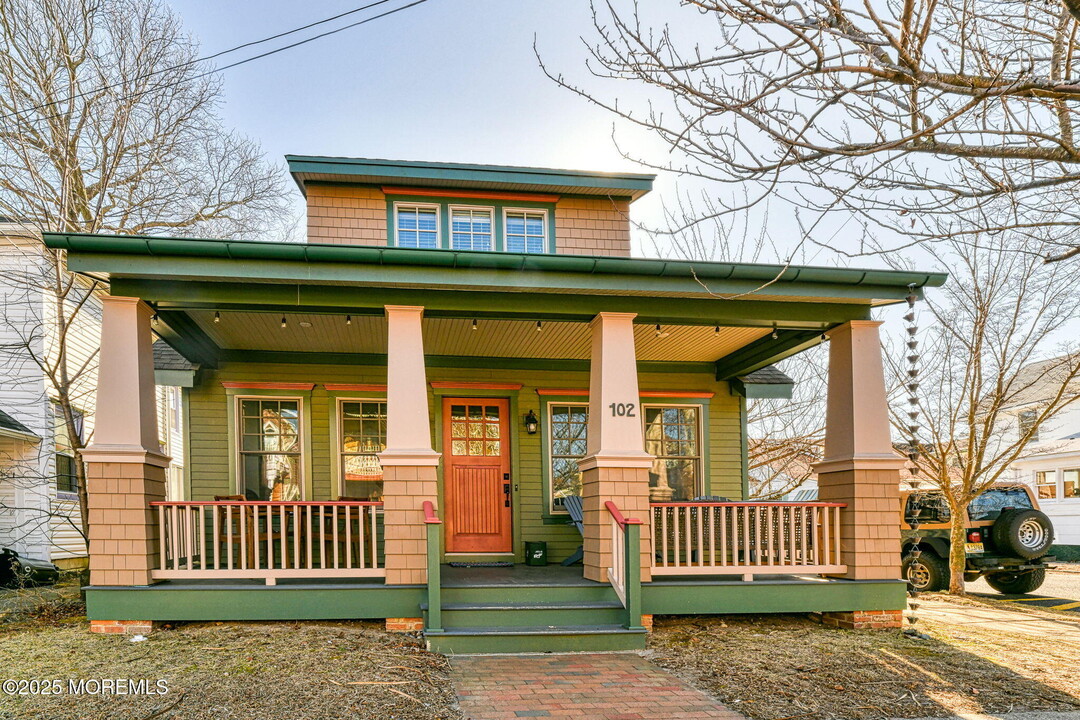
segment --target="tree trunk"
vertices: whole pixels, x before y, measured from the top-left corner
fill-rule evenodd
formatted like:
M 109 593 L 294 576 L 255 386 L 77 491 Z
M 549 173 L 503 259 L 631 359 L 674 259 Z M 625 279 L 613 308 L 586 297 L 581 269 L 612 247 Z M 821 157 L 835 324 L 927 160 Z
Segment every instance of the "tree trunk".
M 966 564 L 966 552 L 965 548 L 966 536 L 966 513 L 966 507 L 957 512 L 953 511 L 951 516 L 949 561 L 950 573 L 949 594 L 964 595 L 965 591 L 964 573 Z

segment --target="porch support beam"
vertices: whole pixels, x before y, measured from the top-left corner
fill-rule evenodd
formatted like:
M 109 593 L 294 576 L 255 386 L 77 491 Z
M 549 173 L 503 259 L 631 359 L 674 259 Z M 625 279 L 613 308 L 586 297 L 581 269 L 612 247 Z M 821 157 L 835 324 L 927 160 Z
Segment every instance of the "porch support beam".
M 103 307 L 94 442 L 82 452 L 87 464 L 87 489 L 90 530 L 89 542 L 91 585 L 149 585 L 158 559 L 158 522 L 148 503 L 165 499 L 165 471 L 170 459 L 160 452 L 157 425 L 151 326 L 152 309 L 137 298 L 109 296 L 102 299 Z
M 777 362 L 782 359 L 798 353 L 821 342 L 821 330 L 801 330 L 777 329 L 777 339 L 768 336 L 756 340 L 741 348 L 715 361 L 715 375 L 717 380 L 726 380 L 750 373 Z
M 887 580 L 900 578 L 900 541 L 897 517 L 899 498 L 899 473 L 904 461 L 893 451 L 878 327 L 881 322 L 853 321 L 828 331 L 830 342 L 826 430 L 823 461 L 815 466 L 818 476 L 819 500 L 826 502 L 845 502 L 848 506 L 841 513 L 841 562 L 849 568 L 843 577 L 861 580 Z
M 438 508 L 437 471 L 440 455 L 432 448 L 426 374 L 421 323 L 424 309 L 419 306 L 387 306 L 385 310 L 388 329 L 387 373 L 387 447 L 379 456 L 383 471 L 383 487 L 386 585 L 424 584 L 428 575 L 428 556 L 423 505 L 426 500 Z
M 604 502 L 613 501 L 625 516 L 641 520 L 641 581 L 650 581 L 652 561 L 648 540 L 651 536 L 648 469 L 652 466 L 652 458 L 645 452 L 641 424 L 633 326 L 635 315 L 631 313 L 603 313 L 596 315 L 591 324 L 592 338 L 588 429 L 586 455 L 578 464 L 582 472 L 582 497 L 584 528 L 584 576 L 598 582 L 608 582 L 608 569 L 613 565 L 611 519 Z

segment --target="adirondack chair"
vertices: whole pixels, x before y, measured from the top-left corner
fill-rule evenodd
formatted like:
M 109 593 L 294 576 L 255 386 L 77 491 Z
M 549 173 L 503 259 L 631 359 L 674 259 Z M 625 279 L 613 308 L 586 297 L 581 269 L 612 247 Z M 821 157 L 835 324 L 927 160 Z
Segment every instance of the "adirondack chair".
M 563 497 L 563 505 L 570 517 L 570 521 L 577 529 L 580 534 L 584 537 L 583 508 L 581 498 L 575 495 L 572 495 Z M 584 555 L 583 545 L 580 545 L 575 552 L 561 563 L 564 566 L 570 566 L 582 562 Z

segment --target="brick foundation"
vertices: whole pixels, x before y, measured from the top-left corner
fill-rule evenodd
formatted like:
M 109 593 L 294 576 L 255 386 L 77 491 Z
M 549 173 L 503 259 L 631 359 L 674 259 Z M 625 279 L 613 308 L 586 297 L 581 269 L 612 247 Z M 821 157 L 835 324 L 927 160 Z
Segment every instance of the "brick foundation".
M 648 632 L 652 632 L 653 628 L 653 615 L 649 614 L 641 614 L 641 626 L 645 628 Z
M 811 616 L 824 625 L 846 629 L 900 629 L 903 624 L 902 610 L 881 610 L 879 611 L 857 611 L 815 613 Z
M 90 632 L 100 634 L 122 634 L 135 635 L 140 634 L 145 635 L 150 633 L 153 628 L 153 621 L 133 620 L 90 620 Z
M 385 629 L 389 632 L 421 632 L 424 628 L 423 618 L 386 618 L 385 623 Z

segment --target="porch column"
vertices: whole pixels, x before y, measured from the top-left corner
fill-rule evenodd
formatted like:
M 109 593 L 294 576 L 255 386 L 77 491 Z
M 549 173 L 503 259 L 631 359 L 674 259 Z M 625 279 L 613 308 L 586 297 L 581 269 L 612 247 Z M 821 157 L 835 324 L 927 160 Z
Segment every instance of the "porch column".
M 170 459 L 161 453 L 157 428 L 151 327 L 152 309 L 138 298 L 109 296 L 102 299 L 103 308 L 93 444 L 82 452 L 88 466 L 87 488 L 90 531 L 89 542 L 91 585 L 151 585 L 151 571 L 156 568 L 159 542 L 157 517 L 147 503 L 165 499 L 165 471 Z
M 440 455 L 432 447 L 422 329 L 423 308 L 416 306 L 385 306 L 388 328 L 387 375 L 387 447 L 379 456 L 383 471 L 384 552 L 387 585 L 424 584 L 427 578 L 427 553 L 423 504 L 427 499 L 438 507 L 437 471 Z
M 828 332 L 830 343 L 826 429 L 823 461 L 817 464 L 819 499 L 824 502 L 843 502 L 849 505 L 841 514 L 841 555 L 848 572 L 843 576 L 852 579 L 900 579 L 899 481 L 903 460 L 893 451 L 878 328 L 882 323 L 874 321 L 850 321 Z
M 636 313 L 605 313 L 597 314 L 591 323 L 592 339 L 587 452 L 578 465 L 582 471 L 582 498 L 584 521 L 584 576 L 599 583 L 608 581 L 607 570 L 612 564 L 611 518 L 603 504 L 609 500 L 614 502 L 625 516 L 641 519 L 641 581 L 650 581 L 652 561 L 650 548 L 651 526 L 648 471 L 653 460 L 644 450 L 633 324 Z

